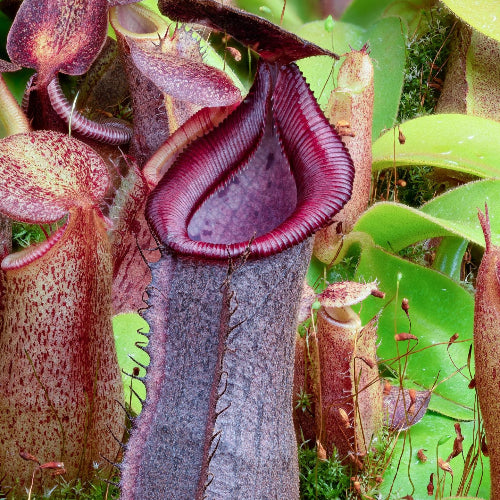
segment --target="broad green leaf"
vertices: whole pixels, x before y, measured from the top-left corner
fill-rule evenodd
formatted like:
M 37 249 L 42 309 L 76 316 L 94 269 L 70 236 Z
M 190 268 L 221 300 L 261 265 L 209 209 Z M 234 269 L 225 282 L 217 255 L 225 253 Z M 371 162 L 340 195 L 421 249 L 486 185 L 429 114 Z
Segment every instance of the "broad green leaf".
M 341 21 L 355 24 L 368 28 L 380 19 L 384 17 L 398 17 L 408 26 L 410 35 L 417 33 L 422 26 L 424 18 L 423 14 L 430 9 L 435 2 L 431 0 L 355 0 L 350 3 L 341 17 Z
M 340 19 L 344 22 L 356 24 L 364 27 L 368 27 L 375 23 L 383 14 L 385 10 L 390 4 L 394 3 L 394 0 L 378 0 L 374 2 L 373 0 L 354 0 L 346 9 Z
M 324 21 L 318 21 L 307 24 L 297 30 L 296 34 L 338 54 L 344 54 L 352 49 L 359 50 L 365 43 L 369 43 L 370 53 L 374 67 L 374 88 L 375 92 L 374 113 L 372 131 L 374 140 L 378 137 L 382 130 L 392 126 L 396 117 L 402 89 L 405 59 L 405 35 L 402 31 L 401 22 L 396 18 L 389 18 L 381 20 L 368 29 L 344 22 L 335 22 L 331 32 L 326 29 Z M 326 57 L 316 57 L 300 61 L 299 65 L 320 104 L 324 108 L 331 92 L 335 86 L 334 82 L 340 63 L 335 63 L 335 70 L 332 74 L 334 61 Z M 386 70 L 391 67 L 391 71 Z
M 396 0 L 384 10 L 384 17 L 390 16 L 394 16 L 398 17 L 404 21 L 408 27 L 409 37 L 412 39 L 429 30 L 429 19 L 432 15 L 430 9 L 432 8 L 433 0 Z
M 411 356 L 407 373 L 408 380 L 429 389 L 440 370 L 440 379 L 453 373 L 455 369 L 448 355 L 452 356 L 457 366 L 465 366 L 470 343 L 455 343 L 447 350 L 448 339 L 457 331 L 462 339 L 472 338 L 473 299 L 467 292 L 454 282 L 437 271 L 421 267 L 399 258 L 370 243 L 371 239 L 387 250 L 397 251 L 413 243 L 434 236 L 460 237 L 484 246 L 484 241 L 477 218 L 477 207 L 482 207 L 487 200 L 492 215 L 493 231 L 495 242 L 500 242 L 500 201 L 497 194 L 500 189 L 500 180 L 485 180 L 467 184 L 438 197 L 419 210 L 392 203 L 381 203 L 374 206 L 364 214 L 358 222 L 353 233 L 345 238 L 344 246 L 352 248 L 357 245 L 363 248 L 356 274 L 357 279 L 369 281 L 378 279 L 388 298 L 394 297 L 397 290 L 397 273 L 402 273 L 397 304 L 385 309 L 380 320 L 379 335 L 382 341 L 379 351 L 380 358 L 391 358 L 397 355 L 397 348 L 393 339 L 395 332 L 408 331 L 409 325 L 399 306 L 401 298 L 405 296 L 410 298 L 413 333 L 419 337 L 419 348 L 441 342 L 445 343 Z M 467 389 L 467 380 L 458 374 L 437 388 L 430 403 L 430 409 L 458 419 L 470 419 L 473 403 L 473 392 Z M 379 300 L 368 298 L 362 308 L 363 321 L 367 322 L 381 308 Z M 311 267 L 309 277 L 311 283 L 324 275 L 324 267 L 317 263 Z M 453 253 L 458 251 L 453 248 L 448 252 Z M 396 316 L 398 328 L 394 327 Z
M 356 224 L 353 230 L 367 233 L 372 236 L 376 244 L 395 253 L 412 244 L 432 237 L 453 235 L 454 231 L 448 226 L 447 221 L 440 220 L 423 213 L 419 210 L 401 204 L 389 202 L 382 202 L 374 205 L 365 212 Z
M 296 31 L 297 35 L 314 43 L 324 48 L 332 51 L 340 55 L 349 51 L 349 43 L 353 48 L 358 49 L 362 47 L 362 40 L 366 33 L 364 29 L 354 25 L 340 22 L 334 22 L 333 31 L 327 31 L 324 21 L 316 21 L 306 24 Z M 304 59 L 298 62 L 298 64 L 321 107 L 325 108 L 331 92 L 335 88 L 334 81 L 338 72 L 341 62 L 337 62 L 328 57 L 322 56 Z
M 477 218 L 477 209 L 482 208 L 487 203 L 491 214 L 492 234 L 492 239 L 495 244 L 500 244 L 500 199 L 498 195 L 500 191 L 500 180 L 485 180 L 470 183 L 450 191 L 426 204 L 420 209 L 415 209 L 398 203 L 386 202 L 377 203 L 365 212 L 355 225 L 354 231 L 366 232 L 371 235 L 375 243 L 383 248 L 397 252 L 409 245 L 429 238 L 441 236 L 457 236 L 484 246 L 484 237 Z
M 356 273 L 356 281 L 369 281 L 378 279 L 380 290 L 385 291 L 387 307 L 384 308 L 380 318 L 378 332 L 381 343 L 377 353 L 381 360 L 391 360 L 406 352 L 407 342 L 396 343 L 393 336 L 397 333 L 408 332 L 410 328 L 409 322 L 400 306 L 403 296 L 409 299 L 412 332 L 419 340 L 415 348 L 418 352 L 413 353 L 409 356 L 405 374 L 408 380 L 424 388 L 431 389 L 436 382 L 435 394 L 442 397 L 438 404 L 440 411 L 455 418 L 466 419 L 472 417 L 472 410 L 474 403 L 474 392 L 467 388 L 469 381 L 465 376 L 456 373 L 455 365 L 461 367 L 467 366 L 467 358 L 472 338 L 473 314 L 473 297 L 451 279 L 434 270 L 422 267 L 392 255 L 375 246 L 364 245 Z M 360 313 L 363 323 L 367 323 L 382 307 L 379 299 L 369 297 L 363 303 Z M 459 333 L 459 339 L 468 341 L 455 343 L 448 348 L 448 342 L 453 333 Z M 401 368 L 397 362 L 392 364 L 392 369 L 398 372 Z
M 448 435 L 455 437 L 454 420 L 432 413 L 428 412 L 421 421 L 400 436 L 393 455 L 393 460 L 384 475 L 384 481 L 381 485 L 381 493 L 385 499 L 392 487 L 393 498 L 401 498 L 411 494 L 414 500 L 426 500 L 433 497 L 428 496 L 427 486 L 431 474 L 434 473 L 434 486 L 437 487 L 437 459 L 441 458 L 446 461 L 453 449 L 453 438 L 439 446 L 436 454 L 436 448 L 441 437 Z M 489 476 L 489 459 L 481 455 L 473 479 L 469 494 L 472 496 L 476 495 L 485 499 L 489 498 L 490 481 Z M 446 474 L 444 493 L 443 497 L 447 499 L 451 488 L 452 494 L 456 492 L 461 479 L 464 467 L 464 460 L 461 455 L 451 459 L 449 463 L 453 471 L 453 489 L 450 475 Z M 474 433 L 478 431 L 474 427 L 474 422 L 461 422 L 461 430 L 464 437 L 463 446 L 465 456 L 473 441 Z M 417 458 L 417 453 L 422 448 L 428 460 L 423 463 Z M 441 482 L 444 476 L 444 471 L 438 470 Z M 416 489 L 412 493 L 412 483 Z
M 150 326 L 137 314 L 129 313 L 118 315 L 113 317 L 113 328 L 119 365 L 121 369 L 125 395 L 125 401 L 132 409 L 135 414 L 139 414 L 142 408 L 141 403 L 131 390 L 131 388 L 143 399 L 145 399 L 146 393 L 145 386 L 141 381 L 133 380 L 128 374 L 132 374 L 134 367 L 139 367 L 139 376 L 145 376 L 145 371 L 143 367 L 138 366 L 135 360 L 144 365 L 149 365 L 149 360 L 148 355 L 141 349 L 136 346 L 136 342 L 143 345 L 147 343 L 147 338 L 137 331 L 148 332 Z
M 373 170 L 376 171 L 388 168 L 421 165 L 425 165 L 447 169 L 481 177 L 493 177 L 500 176 L 500 140 L 500 122 L 479 117 L 456 114 L 438 114 L 414 119 L 404 123 L 399 127 L 407 139 L 403 145 L 398 142 L 398 131 L 390 130 L 377 140 L 373 146 Z
M 387 18 L 376 23 L 367 33 L 367 40 L 371 50 L 370 54 L 374 65 L 374 86 L 375 94 L 374 111 L 372 132 L 374 141 L 386 129 L 392 126 L 397 115 L 403 84 L 404 70 L 406 51 L 405 45 L 406 35 L 403 31 L 403 27 L 398 18 Z
M 468 406 L 456 404 L 440 394 L 433 393 L 428 408 L 428 410 L 447 417 L 460 421 L 467 421 L 471 420 L 472 416 L 471 408 Z M 405 385 L 409 385 L 409 383 Z
M 467 239 L 453 236 L 443 237 L 443 238 L 436 251 L 434 260 L 432 264 L 432 268 L 449 276 L 456 281 L 460 281 L 461 275 L 461 271 L 464 255 L 467 249 L 469 242 Z
M 286 0 L 280 0 L 282 5 L 286 3 L 285 14 L 286 15 L 288 9 L 297 13 L 304 22 L 310 21 L 316 19 L 320 17 L 320 11 L 319 7 L 318 2 L 306 2 L 303 0 Z
M 160 15 L 162 15 L 161 14 L 158 8 L 158 1 L 156 0 L 143 0 L 139 3 L 143 6 L 146 7 L 156 13 Z
M 255 0 L 238 0 L 236 3 L 239 8 L 265 18 L 274 23 L 280 26 L 280 21 L 283 8 L 283 0 L 260 0 L 256 2 Z M 283 28 L 290 30 L 295 30 L 305 22 L 310 19 L 310 11 L 294 3 L 287 1 L 282 24 Z M 306 4 L 309 2 L 302 2 Z
M 430 215 L 470 227 L 475 232 L 470 235 L 469 239 L 483 244 L 483 234 L 478 222 L 477 215 L 477 208 L 483 210 L 486 202 L 491 213 L 492 240 L 496 244 L 500 244 L 499 233 L 500 235 L 500 200 L 498 194 L 500 191 L 500 180 L 496 179 L 488 179 L 469 183 L 447 192 L 440 196 L 435 198 L 422 206 L 420 210 Z
M 500 2 L 497 0 L 443 0 L 443 3 L 459 17 L 472 27 L 490 37 L 500 41 Z

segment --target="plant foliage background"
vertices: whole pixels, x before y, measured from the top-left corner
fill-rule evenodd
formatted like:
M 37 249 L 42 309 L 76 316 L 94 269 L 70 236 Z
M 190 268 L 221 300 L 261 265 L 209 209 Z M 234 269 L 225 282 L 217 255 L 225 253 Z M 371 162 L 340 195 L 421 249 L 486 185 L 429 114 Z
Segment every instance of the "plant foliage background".
M 494 119 L 498 96 L 490 102 L 491 113 L 437 113 L 436 108 L 446 73 L 446 65 L 456 48 L 451 43 L 462 22 L 499 43 L 500 6 L 493 2 L 464 2 L 448 0 L 438 3 L 425 0 L 352 0 L 339 21 L 323 17 L 318 1 L 287 0 L 282 26 L 340 55 L 368 43 L 375 71 L 375 97 L 373 127 L 373 194 L 371 207 L 361 216 L 352 232 L 344 237 L 342 250 L 334 266 L 312 261 L 308 280 L 319 291 L 326 283 L 346 278 L 363 281 L 377 280 L 386 297 L 379 324 L 379 357 L 382 376 L 394 379 L 404 379 L 404 386 L 431 389 L 433 393 L 427 413 L 421 422 L 400 434 L 380 488 L 380 497 L 425 499 L 431 472 L 445 482 L 440 498 L 452 494 L 459 488 L 469 445 L 481 441 L 481 428 L 474 390 L 467 389 L 474 372 L 470 351 L 472 345 L 474 277 L 485 244 L 476 211 L 488 203 L 494 243 L 500 244 L 500 123 Z M 144 397 L 144 386 L 126 376 L 136 366 L 129 356 L 147 364 L 147 356 L 134 345 L 143 339 L 134 332 L 148 327 L 138 315 L 115 316 L 113 324 L 126 397 L 133 412 L 140 413 L 141 405 L 130 389 Z M 318 57 L 299 63 L 321 106 L 325 106 L 335 82 L 339 65 L 326 58 Z M 304 479 L 303 498 L 332 498 L 350 494 L 349 480 L 338 492 L 332 485 L 340 479 L 306 455 L 315 474 Z M 239 0 L 237 5 L 279 24 L 283 0 Z M 464 472 L 472 477 L 468 494 L 488 498 L 488 459 L 480 454 L 474 470 Z M 449 456 L 455 422 L 460 422 L 465 441 L 463 455 L 452 459 L 453 477 L 437 467 L 438 458 Z M 16 98 L 21 98 L 29 72 L 4 75 Z M 364 323 L 381 311 L 380 300 L 368 298 L 359 310 Z M 4 49 L 11 18 L 0 12 L 1 58 L 7 59 Z M 401 348 L 394 341 L 394 334 L 409 329 L 419 340 Z M 14 238 L 25 244 L 36 237 L 25 225 L 16 229 Z M 483 69 L 468 62 L 467 80 L 479 81 Z M 232 69 L 246 82 L 250 79 L 247 60 Z M 399 305 L 403 297 L 409 298 L 411 325 Z M 488 59 L 489 68 L 499 68 L 500 49 Z M 425 449 L 428 460 L 423 464 L 417 457 L 417 450 Z M 453 334 L 458 334 L 458 342 L 448 343 Z M 155 1 L 142 2 L 156 10 Z M 409 355 L 401 358 L 407 348 Z

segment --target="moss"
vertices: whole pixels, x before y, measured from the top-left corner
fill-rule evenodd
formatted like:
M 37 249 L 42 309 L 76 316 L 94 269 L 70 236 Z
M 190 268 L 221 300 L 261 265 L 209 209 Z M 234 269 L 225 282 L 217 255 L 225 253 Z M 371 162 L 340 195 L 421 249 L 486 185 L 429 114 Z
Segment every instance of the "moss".
M 391 446 L 391 442 L 398 437 L 394 434 L 383 428 L 372 442 L 368 453 L 364 460 L 364 469 L 357 472 L 349 465 L 340 461 L 336 455 L 326 460 L 320 460 L 317 455 L 317 450 L 308 446 L 308 443 L 303 443 L 299 448 L 300 488 L 300 500 L 350 500 L 359 499 L 361 495 L 355 490 L 354 481 L 358 482 L 361 489 L 362 498 L 380 498 L 378 489 L 387 463 L 388 450 Z
M 402 122 L 415 117 L 432 113 L 436 107 L 444 77 L 445 66 L 449 55 L 449 48 L 450 34 L 453 27 L 451 16 L 441 7 L 435 7 L 424 13 L 427 18 L 426 30 L 408 39 L 406 48 L 407 55 L 403 88 L 398 115 L 398 122 Z
M 13 222 L 12 227 L 12 246 L 14 252 L 43 241 L 47 238 L 47 235 L 51 235 L 65 223 L 67 219 L 65 215 L 62 219 L 52 224 L 44 224 L 40 225 L 36 224 L 30 224 L 19 222 Z
M 322 461 L 317 458 L 316 448 L 309 448 L 303 445 L 299 450 L 300 484 L 300 498 L 304 500 L 313 499 L 323 500 L 346 499 L 350 485 L 350 476 L 349 469 L 341 464 L 337 457 Z
M 18 222 L 14 222 L 12 226 L 12 238 L 13 250 L 16 251 L 27 247 L 32 244 L 38 243 L 44 241 L 46 238 L 41 226 L 37 225 L 27 224 Z
M 119 498 L 119 489 L 108 481 L 108 473 L 104 478 L 87 484 L 82 484 L 80 481 L 69 483 L 64 480 L 63 476 L 59 476 L 58 484 L 51 488 L 46 489 L 43 494 L 31 494 L 31 500 L 40 500 L 44 499 L 59 500 L 114 500 Z M 2 495 L 2 491 L 0 489 L 0 500 L 6 499 L 11 500 L 24 498 L 28 498 L 28 492 L 24 492 L 24 495 L 17 491 L 11 491 L 7 494 Z M 110 481 L 117 482 L 119 478 L 109 478 Z

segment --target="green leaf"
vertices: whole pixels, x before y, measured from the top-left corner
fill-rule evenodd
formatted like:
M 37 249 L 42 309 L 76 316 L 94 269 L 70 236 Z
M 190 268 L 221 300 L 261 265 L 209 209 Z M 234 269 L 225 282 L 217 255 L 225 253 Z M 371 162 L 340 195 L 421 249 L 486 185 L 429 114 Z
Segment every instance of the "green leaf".
M 257 2 L 254 0 L 238 0 L 237 3 L 238 7 L 242 9 L 267 19 L 275 24 L 280 25 L 280 20 L 283 7 L 283 0 L 258 0 Z M 305 21 L 310 20 L 310 12 L 299 6 L 287 1 L 282 24 L 283 28 L 290 30 L 294 30 L 301 26 Z M 302 3 L 307 4 L 307 2 Z
M 340 19 L 344 22 L 356 24 L 364 27 L 368 27 L 375 23 L 383 14 L 387 7 L 395 1 L 393 0 L 378 0 L 375 2 L 372 0 L 354 0 L 346 9 Z
M 448 237 L 444 237 L 436 251 L 436 255 L 432 264 L 432 268 L 437 270 L 449 276 L 456 281 L 460 281 L 462 261 L 469 242 L 463 238 L 450 236 Z
M 470 342 L 447 345 L 449 338 L 457 331 L 462 339 L 472 338 L 473 298 L 456 283 L 435 270 L 421 267 L 392 255 L 384 250 L 398 251 L 411 244 L 435 236 L 446 236 L 470 240 L 484 246 L 484 240 L 477 218 L 477 207 L 483 207 L 486 200 L 491 210 L 495 243 L 500 243 L 500 201 L 497 194 L 500 190 L 500 180 L 483 180 L 462 186 L 435 199 L 420 210 L 393 203 L 381 203 L 374 206 L 363 215 L 355 226 L 355 231 L 345 238 L 343 251 L 351 252 L 356 245 L 362 247 L 361 257 L 356 273 L 357 280 L 379 280 L 381 290 L 385 291 L 389 300 L 399 294 L 395 304 L 383 310 L 379 325 L 379 335 L 382 341 L 378 354 L 382 358 L 393 358 L 397 356 L 398 350 L 393 338 L 395 333 L 409 330 L 409 324 L 399 305 L 403 296 L 410 298 L 413 333 L 419 337 L 418 348 L 430 346 L 443 341 L 443 345 L 433 347 L 410 357 L 406 375 L 408 380 L 423 388 L 431 388 L 439 371 L 441 380 L 455 371 L 450 355 L 457 366 L 466 365 Z M 467 389 L 468 380 L 460 375 L 455 375 L 445 383 L 438 386 L 431 400 L 430 409 L 458 419 L 470 419 L 473 405 L 473 392 Z M 368 297 L 362 308 L 362 318 L 365 323 L 378 312 L 381 303 Z M 310 269 L 310 282 L 322 277 L 325 269 L 316 262 Z M 451 247 L 447 251 L 452 258 L 462 250 Z M 398 272 L 402 275 L 398 290 Z M 373 241 L 380 246 L 374 246 Z
M 472 27 L 490 37 L 500 41 L 500 3 L 496 0 L 443 0 L 443 3 L 459 17 Z
M 445 397 L 435 393 L 433 393 L 428 407 L 428 410 L 441 415 L 460 421 L 470 421 L 473 415 L 469 406 L 465 406 L 460 404 L 455 404 Z
M 423 213 L 419 210 L 401 204 L 389 202 L 382 202 L 374 205 L 365 212 L 355 225 L 353 230 L 368 233 L 373 237 L 375 243 L 383 248 L 397 252 L 412 244 L 433 237 L 454 235 L 453 230 L 447 226 L 446 221 L 439 220 Z
M 358 49 L 362 46 L 361 41 L 367 32 L 362 28 L 348 23 L 334 22 L 333 30 L 327 31 L 324 21 L 315 21 L 305 24 L 296 31 L 297 35 L 314 43 L 324 48 L 332 51 L 340 55 L 350 50 L 349 45 L 352 42 L 352 47 Z M 331 92 L 334 88 L 334 84 L 340 63 L 335 61 L 328 57 L 321 56 L 300 60 L 298 64 L 321 107 L 325 108 Z
M 498 194 L 500 191 L 500 180 L 492 179 L 488 179 L 475 182 L 468 183 L 458 188 L 451 190 L 440 196 L 435 198 L 421 207 L 421 209 L 424 213 L 468 227 L 470 232 L 467 238 L 483 245 L 483 234 L 478 222 L 477 213 L 478 208 L 482 210 L 487 202 L 491 215 L 492 236 L 492 240 L 496 245 L 500 244 L 499 233 L 500 235 L 500 200 Z
M 140 414 L 142 407 L 141 403 L 131 390 L 131 388 L 143 399 L 145 399 L 146 393 L 145 386 L 141 381 L 133 380 L 128 374 L 132 374 L 135 367 L 139 368 L 139 376 L 145 376 L 145 371 L 143 367 L 138 366 L 135 360 L 144 365 L 149 365 L 149 357 L 143 350 L 136 346 L 136 342 L 143 345 L 147 344 L 147 337 L 137 332 L 149 332 L 149 325 L 138 314 L 128 313 L 118 315 L 113 317 L 113 328 L 119 365 L 122 371 L 122 377 L 124 385 L 125 401 L 132 409 L 135 414 Z
M 389 18 L 381 20 L 368 29 L 342 22 L 335 22 L 332 31 L 327 31 L 324 20 L 305 24 L 295 34 L 342 55 L 352 49 L 359 50 L 365 43 L 369 43 L 370 53 L 374 67 L 374 89 L 375 93 L 374 112 L 372 131 L 373 138 L 377 138 L 381 131 L 393 125 L 396 117 L 403 83 L 405 56 L 405 35 L 402 31 L 401 24 L 397 18 Z M 327 57 L 316 57 L 300 61 L 299 65 L 322 108 L 326 106 L 330 94 L 334 87 L 334 81 L 339 66 L 338 62 L 333 72 L 334 62 Z M 391 71 L 386 70 L 391 67 Z
M 429 238 L 441 236 L 455 236 L 469 240 L 484 247 L 484 237 L 477 218 L 477 209 L 482 208 L 487 203 L 491 214 L 492 232 L 492 239 L 495 244 L 500 245 L 500 199 L 498 195 L 500 191 L 500 180 L 484 180 L 470 183 L 450 191 L 426 204 L 420 209 L 415 209 L 401 204 L 390 202 L 383 202 L 375 204 L 365 212 L 355 225 L 354 230 L 370 234 L 376 244 L 388 250 L 396 252 L 412 244 Z
M 432 413 L 428 412 L 420 422 L 414 426 L 406 433 L 402 433 L 396 446 L 391 464 L 384 475 L 384 480 L 381 486 L 381 493 L 385 499 L 392 487 L 393 498 L 401 498 L 410 493 L 415 500 L 426 500 L 430 498 L 427 493 L 427 486 L 431 474 L 434 473 L 434 485 L 437 486 L 437 459 L 441 458 L 445 461 L 453 449 L 453 440 L 439 447 L 439 457 L 436 457 L 436 446 L 445 432 L 454 435 L 454 420 Z M 470 490 L 470 495 L 477 495 L 485 499 L 489 497 L 490 482 L 489 477 L 489 459 L 481 455 L 479 459 Z M 464 459 L 460 455 L 449 461 L 454 476 L 452 492 L 455 493 L 460 482 L 464 467 Z M 474 433 L 478 431 L 474 427 L 474 422 L 461 422 L 461 428 L 464 439 L 463 443 L 464 453 L 466 455 L 473 441 Z M 417 451 L 423 449 L 428 460 L 424 463 L 420 462 L 417 457 Z M 445 484 L 445 498 L 450 493 L 451 481 L 448 473 Z M 444 476 L 444 471 L 439 470 L 441 481 Z M 412 482 L 416 490 L 412 494 Z
M 161 14 L 158 8 L 158 1 L 156 0 L 143 0 L 139 3 L 143 6 L 146 7 L 156 13 L 160 15 L 162 15 Z
M 374 66 L 374 88 L 375 94 L 374 111 L 372 132 L 374 141 L 386 129 L 393 125 L 397 115 L 403 84 L 404 70 L 406 51 L 405 47 L 406 35 L 403 31 L 403 27 L 398 18 L 387 18 L 376 23 L 368 32 L 367 37 Z M 391 68 L 389 72 L 386 68 Z
M 433 0 L 395 0 L 384 10 L 384 16 L 396 16 L 405 22 L 408 28 L 409 36 L 413 39 L 428 30 L 428 18 L 432 16 L 431 7 L 432 9 Z
M 367 28 L 371 26 L 381 18 L 390 17 L 396 17 L 402 20 L 409 29 L 411 35 L 416 34 L 425 22 L 422 22 L 425 14 L 430 10 L 435 2 L 431 0 L 355 0 L 350 3 L 341 17 L 341 21 L 355 24 Z
M 388 168 L 421 165 L 443 168 L 481 177 L 493 177 L 500 176 L 500 141 L 497 140 L 500 135 L 500 122 L 479 117 L 456 114 L 439 114 L 414 119 L 403 123 L 400 127 L 406 138 L 405 144 L 400 144 L 397 137 L 398 131 L 390 130 L 376 141 L 373 146 L 373 170 L 376 171 Z
M 434 270 L 422 267 L 392 255 L 377 247 L 364 244 L 361 257 L 356 273 L 356 281 L 379 280 L 379 289 L 385 292 L 387 306 L 382 311 L 379 322 L 378 334 L 381 343 L 378 349 L 378 356 L 396 372 L 403 371 L 407 379 L 423 388 L 431 389 L 437 382 L 434 394 L 441 397 L 437 406 L 431 406 L 454 418 L 472 418 L 472 409 L 474 405 L 474 391 L 467 389 L 469 381 L 465 367 L 463 375 L 457 374 L 455 365 L 461 368 L 466 366 L 469 349 L 472 339 L 474 298 L 451 279 Z M 394 335 L 401 332 L 408 332 L 410 327 L 407 317 L 400 307 L 403 296 L 408 298 L 410 306 L 411 331 L 419 340 L 412 354 L 408 356 L 406 370 L 404 364 L 406 358 L 402 358 L 401 363 L 388 361 L 405 354 L 407 343 L 395 342 Z M 364 325 L 379 312 L 382 306 L 379 299 L 369 297 L 363 303 L 360 314 Z M 459 332 L 459 339 L 468 341 L 454 343 L 448 348 L 449 339 L 455 332 Z

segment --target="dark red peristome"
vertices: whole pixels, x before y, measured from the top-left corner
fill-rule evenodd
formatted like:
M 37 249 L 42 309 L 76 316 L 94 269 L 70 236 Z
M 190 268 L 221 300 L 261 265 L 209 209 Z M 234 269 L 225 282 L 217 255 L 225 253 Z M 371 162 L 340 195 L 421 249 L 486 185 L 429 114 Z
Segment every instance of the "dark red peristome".
M 297 66 L 290 65 L 281 69 L 276 77 L 275 68 L 261 61 L 255 82 L 247 98 L 219 127 L 190 145 L 166 174 L 151 195 L 146 210 L 147 217 L 157 237 L 171 249 L 181 254 L 220 259 L 238 256 L 249 249 L 253 257 L 273 255 L 300 242 L 328 223 L 351 196 L 354 168 L 349 155 L 341 140 L 322 113 Z M 191 219 L 200 206 L 245 168 L 262 143 L 264 133 L 277 134 L 281 144 L 281 151 L 270 152 L 269 156 L 282 155 L 288 162 L 295 181 L 297 202 L 290 216 L 286 213 L 271 231 L 259 231 L 260 220 L 255 221 L 256 238 L 252 239 L 250 234 L 244 241 L 224 242 L 197 241 L 191 238 L 188 229 Z M 266 184 L 266 172 L 264 168 L 257 180 L 264 188 Z M 276 131 L 266 124 L 270 119 Z M 256 217 L 252 212 L 244 217 Z
M 257 52 L 261 57 L 270 62 L 278 62 L 282 64 L 287 64 L 298 59 L 320 55 L 326 55 L 338 59 L 337 55 L 284 30 L 267 20 L 263 18 L 213 0 L 185 0 L 181 2 L 177 0 L 159 0 L 158 5 L 161 12 L 172 20 L 189 23 L 198 23 L 213 29 L 228 33 L 233 37 Z
M 58 76 L 52 79 L 47 88 L 50 101 L 53 108 L 57 114 L 68 126 L 71 125 L 71 131 L 77 133 L 82 137 L 113 145 L 127 144 L 132 137 L 132 128 L 124 122 L 114 121 L 99 123 L 88 119 L 75 109 L 73 109 L 72 104 L 68 102 L 59 84 Z
M 173 166 L 162 179 L 148 200 L 146 215 L 159 239 L 179 251 L 183 249 L 183 253 L 227 257 L 224 246 L 218 244 L 215 249 L 211 244 L 191 240 L 187 231 L 189 222 L 194 212 L 209 196 L 230 179 L 231 175 L 248 162 L 250 156 L 257 148 L 263 136 L 265 119 L 270 104 L 271 86 L 271 70 L 265 65 L 257 76 L 250 93 L 240 106 L 216 129 L 192 143 L 183 153 Z
M 197 112 L 175 131 L 154 154 L 148 161 L 142 172 L 150 188 L 153 189 L 173 164 L 182 151 L 194 140 L 206 134 L 222 122 L 230 113 L 236 109 L 237 105 L 232 106 L 212 107 L 203 108 Z

